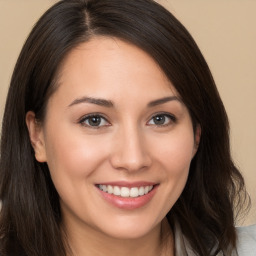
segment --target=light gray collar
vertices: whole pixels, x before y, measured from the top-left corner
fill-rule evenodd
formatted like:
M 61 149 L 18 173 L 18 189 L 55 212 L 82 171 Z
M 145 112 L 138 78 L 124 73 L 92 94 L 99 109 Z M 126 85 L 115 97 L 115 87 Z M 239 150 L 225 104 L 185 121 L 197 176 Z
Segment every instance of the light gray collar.
M 175 220 L 174 229 L 175 248 L 175 256 L 198 256 L 194 251 L 191 246 L 189 242 L 183 234 L 180 226 L 178 222 L 176 221 Z M 227 255 L 234 256 L 238 256 L 237 252 L 236 251 L 232 251 L 232 253 Z M 225 254 L 222 252 L 220 252 L 216 255 L 212 254 L 210 255 L 217 256 L 224 256 Z M 216 248 L 213 248 L 213 252 L 214 250 Z

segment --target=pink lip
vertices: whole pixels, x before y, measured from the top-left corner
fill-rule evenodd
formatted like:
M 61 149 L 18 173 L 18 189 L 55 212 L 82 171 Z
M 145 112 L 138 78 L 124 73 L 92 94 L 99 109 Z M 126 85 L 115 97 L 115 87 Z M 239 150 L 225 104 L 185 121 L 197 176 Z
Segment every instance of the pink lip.
M 140 208 L 144 206 L 149 203 L 154 196 L 157 190 L 159 185 L 154 184 L 156 183 L 140 182 L 136 183 L 118 182 L 113 182 L 109 183 L 99 183 L 103 185 L 108 185 L 124 187 L 132 187 L 147 186 L 154 185 L 153 189 L 147 194 L 140 196 L 136 198 L 128 197 L 129 198 L 124 198 L 120 196 L 117 196 L 113 194 L 109 194 L 101 190 L 96 186 L 99 192 L 103 199 L 112 205 L 118 208 L 126 210 L 132 210 Z

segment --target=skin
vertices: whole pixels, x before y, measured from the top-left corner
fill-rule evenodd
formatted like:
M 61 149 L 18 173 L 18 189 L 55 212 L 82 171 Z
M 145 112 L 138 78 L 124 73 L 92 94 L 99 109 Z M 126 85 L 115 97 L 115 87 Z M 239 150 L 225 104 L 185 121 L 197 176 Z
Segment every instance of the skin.
M 37 162 L 47 162 L 53 182 L 60 196 L 60 203 L 63 216 L 63 225 L 67 231 L 69 243 L 75 255 L 161 255 L 163 230 L 161 226 L 166 215 L 179 197 L 186 183 L 191 161 L 196 152 L 200 134 L 199 129 L 194 133 L 189 113 L 173 86 L 153 59 L 142 50 L 133 45 L 115 38 L 96 37 L 91 40 L 78 46 L 70 52 L 64 61 L 59 73 L 59 87 L 50 98 L 47 107 L 46 117 L 43 123 L 36 123 L 33 111 L 27 113 L 27 123 Z M 146 181 L 158 184 L 156 191 L 152 199 L 145 206 L 134 209 L 122 209 L 111 204 L 104 199 L 95 184 L 109 183 L 114 181 L 123 181 L 127 182 Z M 90 119 L 85 119 L 86 115 L 96 113 L 102 117 L 98 126 L 90 126 Z M 98 103 L 84 101 L 84 97 L 108 100 L 108 104 L 99 105 Z M 161 117 L 165 122 L 158 124 L 153 116 Z M 172 242 L 168 244 L 169 252 L 174 250 Z M 169 232 L 165 233 L 172 241 L 172 235 L 168 227 Z M 167 97 L 171 98 L 163 102 L 156 101 Z

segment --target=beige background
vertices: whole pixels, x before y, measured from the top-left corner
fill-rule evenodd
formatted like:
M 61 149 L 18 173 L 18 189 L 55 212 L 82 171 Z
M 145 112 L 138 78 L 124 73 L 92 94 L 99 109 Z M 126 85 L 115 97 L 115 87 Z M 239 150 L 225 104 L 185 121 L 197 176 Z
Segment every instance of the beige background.
M 212 71 L 229 116 L 231 125 L 231 132 L 232 154 L 237 164 L 241 169 L 244 175 L 249 192 L 251 195 L 253 207 L 249 215 L 248 214 L 242 224 L 247 224 L 256 223 L 256 98 L 256 19 L 256 0 L 158 0 L 169 8 L 178 19 L 184 24 L 194 37 L 203 53 Z M 51 0 L 0 0 L 0 121 L 2 118 L 4 104 L 11 75 L 15 62 L 24 41 L 35 22 L 44 11 L 52 4 L 57 1 Z

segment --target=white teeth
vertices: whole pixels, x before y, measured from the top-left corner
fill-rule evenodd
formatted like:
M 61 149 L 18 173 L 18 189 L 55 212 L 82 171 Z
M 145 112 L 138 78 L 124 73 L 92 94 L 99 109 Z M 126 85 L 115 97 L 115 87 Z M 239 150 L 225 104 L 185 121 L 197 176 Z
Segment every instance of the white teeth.
M 132 188 L 130 190 L 130 197 L 138 197 L 139 193 L 139 189 L 136 187 Z
M 153 188 L 153 186 L 148 186 L 142 187 L 144 186 L 138 187 L 134 187 L 130 188 L 126 187 L 122 187 L 107 185 L 98 185 L 98 188 L 103 191 L 107 193 L 117 195 L 115 196 L 120 196 L 125 198 L 130 197 L 136 198 L 137 197 L 142 196 L 150 192 Z
M 140 196 L 144 195 L 145 191 L 144 187 L 140 187 L 138 191 Z
M 113 193 L 113 187 L 109 185 L 108 184 L 107 189 L 108 193 L 111 194 Z
M 121 197 L 129 197 L 130 196 L 130 192 L 129 188 L 125 187 L 121 187 Z
M 114 186 L 113 194 L 117 196 L 120 196 L 121 194 L 120 188 L 118 186 Z

